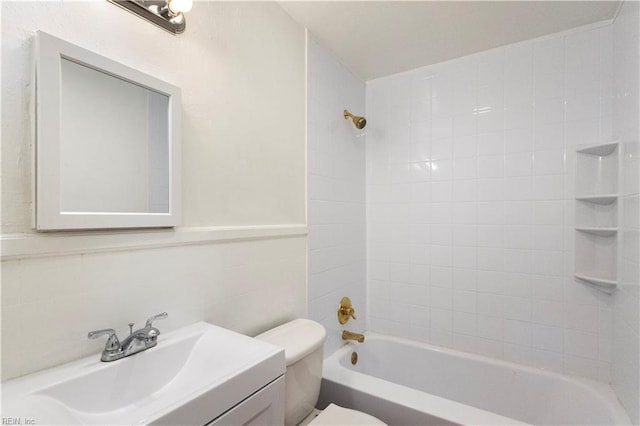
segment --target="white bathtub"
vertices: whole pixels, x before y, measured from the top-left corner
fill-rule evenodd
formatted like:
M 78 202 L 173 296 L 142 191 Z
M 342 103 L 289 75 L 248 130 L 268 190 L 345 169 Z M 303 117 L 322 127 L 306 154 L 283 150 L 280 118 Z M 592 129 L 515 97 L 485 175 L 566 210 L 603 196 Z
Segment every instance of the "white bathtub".
M 319 408 L 323 408 L 330 402 L 367 412 L 392 425 L 408 425 L 477 424 L 494 425 L 517 424 L 556 425 L 607 425 L 630 424 L 630 420 L 609 385 L 593 381 L 565 376 L 528 367 L 403 339 L 367 332 L 364 344 L 349 343 L 325 360 Z M 358 362 L 354 367 L 350 361 L 353 350 L 358 352 Z

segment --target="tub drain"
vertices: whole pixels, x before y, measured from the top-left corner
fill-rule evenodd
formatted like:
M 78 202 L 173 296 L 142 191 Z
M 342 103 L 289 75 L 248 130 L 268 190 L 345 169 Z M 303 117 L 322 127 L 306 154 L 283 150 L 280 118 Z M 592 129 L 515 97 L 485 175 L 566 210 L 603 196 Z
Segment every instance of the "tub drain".
M 351 355 L 351 361 L 352 365 L 356 365 L 358 361 L 358 354 L 355 352 L 354 351 Z

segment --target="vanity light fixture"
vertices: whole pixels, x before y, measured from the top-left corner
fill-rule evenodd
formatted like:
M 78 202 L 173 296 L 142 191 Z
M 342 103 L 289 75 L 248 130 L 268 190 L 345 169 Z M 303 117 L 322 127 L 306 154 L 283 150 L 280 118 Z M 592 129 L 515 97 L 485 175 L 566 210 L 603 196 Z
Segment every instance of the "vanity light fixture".
M 185 13 L 191 11 L 193 0 L 108 0 L 111 2 L 172 33 L 177 34 L 183 33 L 186 27 Z

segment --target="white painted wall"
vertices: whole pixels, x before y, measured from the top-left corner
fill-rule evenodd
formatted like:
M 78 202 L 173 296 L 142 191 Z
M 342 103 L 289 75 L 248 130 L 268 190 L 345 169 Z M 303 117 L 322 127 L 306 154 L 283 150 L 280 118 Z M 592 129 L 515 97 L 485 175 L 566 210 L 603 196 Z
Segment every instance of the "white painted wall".
M 123 335 L 128 321 L 143 322 L 148 315 L 167 310 L 170 318 L 157 326 L 164 332 L 201 319 L 252 335 L 285 320 L 306 315 L 306 238 L 301 236 L 253 238 L 245 232 L 241 241 L 217 241 L 207 235 L 230 232 L 198 227 L 305 223 L 305 32 L 275 3 L 196 2 L 188 17 L 187 32 L 176 37 L 105 1 L 91 2 L 2 2 L 2 208 L 3 252 L 23 253 L 2 262 L 2 376 L 4 380 L 90 354 L 98 355 L 105 342 L 86 340 L 87 330 L 114 326 Z M 201 241 L 169 247 L 160 244 L 157 248 L 93 250 L 73 246 L 66 234 L 37 236 L 30 232 L 31 184 L 31 59 L 32 35 L 37 28 L 182 87 L 183 106 L 183 178 L 184 232 L 205 235 Z M 156 233 L 128 231 L 89 233 L 85 238 L 97 245 L 122 237 L 131 247 L 147 244 Z M 29 250 L 44 241 L 55 246 L 45 257 L 31 257 Z M 55 245 L 72 251 L 61 257 Z
M 343 110 L 348 109 L 355 114 L 363 115 L 365 103 L 365 85 L 330 53 L 310 37 L 308 43 L 308 199 L 309 231 L 309 317 L 323 324 L 328 333 L 324 354 L 329 355 L 343 344 L 340 337 L 342 329 L 359 332 L 366 329 L 366 295 L 365 190 L 365 135 L 343 117 Z M 356 310 L 357 320 L 351 320 L 343 326 L 338 323 L 336 309 L 343 295 L 350 297 Z
M 369 321 L 371 329 L 552 370 L 609 381 L 612 298 L 573 279 L 575 146 L 612 140 L 612 25 L 588 28 L 508 46 L 368 82 L 367 187 Z
M 156 324 L 162 333 L 199 321 L 205 321 L 253 336 L 277 324 L 305 315 L 306 237 L 289 238 L 201 244 L 141 250 L 122 250 L 40 258 L 25 258 L 2 262 L 2 379 L 5 380 L 92 354 L 98 359 L 105 343 L 103 339 L 92 341 L 87 339 L 87 331 L 114 327 L 120 337 L 128 335 L 128 322 L 134 322 L 141 327 L 150 315 L 165 311 L 169 313 L 169 318 Z
M 89 2 L 2 2 L 3 92 L 3 175 L 6 180 L 2 188 L 3 199 L 13 201 L 2 205 L 4 233 L 25 232 L 30 228 L 31 164 L 28 140 L 30 132 L 31 33 L 39 29 L 181 87 L 183 103 L 183 226 L 194 226 L 305 223 L 305 147 L 303 142 L 305 129 L 305 52 L 304 29 L 294 22 L 278 5 L 265 2 L 197 2 L 187 17 L 189 30 L 176 37 L 107 1 Z M 64 20 L 53 17 L 66 16 Z
M 640 52 L 640 3 L 632 1 L 625 1 L 613 26 L 614 45 L 613 68 L 613 89 L 614 93 L 613 112 L 613 130 L 615 137 L 621 141 L 623 157 L 621 162 L 622 168 L 621 178 L 620 207 L 622 211 L 620 232 L 621 244 L 620 268 L 618 275 L 620 282 L 620 291 L 615 294 L 614 305 L 612 364 L 612 383 L 620 399 L 626 408 L 634 424 L 640 423 L 640 340 L 639 336 L 640 320 L 640 181 L 640 130 L 638 121 L 640 112 L 640 68 L 639 64 Z

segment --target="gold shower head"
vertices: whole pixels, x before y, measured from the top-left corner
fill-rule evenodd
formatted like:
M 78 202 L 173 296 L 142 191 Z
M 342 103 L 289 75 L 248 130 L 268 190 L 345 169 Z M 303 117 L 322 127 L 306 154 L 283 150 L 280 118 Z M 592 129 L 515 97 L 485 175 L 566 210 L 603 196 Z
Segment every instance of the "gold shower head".
M 365 118 L 360 116 L 356 116 L 351 113 L 347 110 L 345 109 L 343 114 L 345 119 L 351 118 L 355 127 L 360 130 L 364 128 L 365 127 L 367 122 Z

